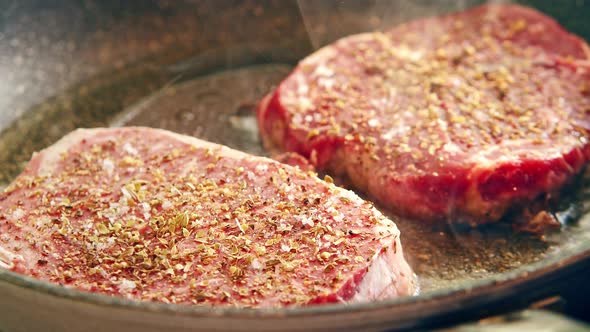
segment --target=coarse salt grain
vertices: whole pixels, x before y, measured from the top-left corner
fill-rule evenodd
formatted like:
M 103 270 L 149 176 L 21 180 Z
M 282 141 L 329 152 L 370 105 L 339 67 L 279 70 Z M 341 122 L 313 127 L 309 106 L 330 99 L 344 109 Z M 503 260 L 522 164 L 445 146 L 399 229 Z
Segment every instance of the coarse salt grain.
M 108 175 L 112 175 L 113 172 L 115 167 L 114 163 L 110 158 L 106 158 L 102 160 L 102 166 L 103 170 L 107 172 Z
M 121 292 L 129 292 L 135 289 L 136 287 L 136 283 L 132 281 L 126 279 L 122 279 L 118 287 Z
M 128 153 L 133 155 L 137 155 L 139 154 L 137 150 L 129 143 L 125 143 L 123 146 L 124 151 Z

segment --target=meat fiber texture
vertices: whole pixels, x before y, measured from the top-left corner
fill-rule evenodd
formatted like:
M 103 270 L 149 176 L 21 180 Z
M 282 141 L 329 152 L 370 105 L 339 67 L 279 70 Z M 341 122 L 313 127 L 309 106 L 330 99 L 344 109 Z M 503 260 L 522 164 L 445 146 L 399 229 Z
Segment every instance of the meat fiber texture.
M 353 188 L 368 195 L 396 213 L 426 222 L 449 222 L 475 225 L 497 221 L 507 214 L 556 196 L 582 171 L 590 156 L 588 140 L 590 100 L 589 48 L 583 40 L 567 32 L 554 20 L 532 9 L 515 5 L 485 5 L 455 14 L 413 21 L 383 32 L 364 33 L 343 38 L 303 59 L 288 77 L 260 103 L 257 113 L 261 135 L 270 149 L 300 153 L 320 170 L 347 180 Z
M 24 172 L 0 195 L 0 267 L 39 279 L 86 291 L 122 296 L 132 299 L 172 303 L 266 307 L 338 302 L 351 303 L 413 295 L 415 288 L 413 273 L 403 257 L 399 231 L 394 223 L 353 193 L 318 179 L 315 174 L 265 158 L 253 156 L 222 146 L 162 130 L 135 127 L 112 129 L 80 129 L 71 133 L 52 146 L 34 155 Z

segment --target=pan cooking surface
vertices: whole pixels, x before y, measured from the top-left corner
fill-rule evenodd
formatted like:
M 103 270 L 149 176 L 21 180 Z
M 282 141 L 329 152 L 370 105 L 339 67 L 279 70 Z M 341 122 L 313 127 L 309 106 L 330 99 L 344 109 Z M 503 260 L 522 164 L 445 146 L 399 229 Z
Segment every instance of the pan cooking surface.
M 291 66 L 269 64 L 248 67 L 218 73 L 168 86 L 118 115 L 110 124 L 115 126 L 132 125 L 158 127 L 216 142 L 257 155 L 266 155 L 258 136 L 254 112 L 255 104 L 291 71 Z M 460 287 L 465 281 L 488 277 L 543 259 L 546 255 L 557 254 L 561 246 L 575 244 L 590 225 L 585 219 L 572 225 L 567 225 L 562 232 L 552 234 L 543 239 L 525 234 L 515 234 L 508 225 L 503 224 L 468 230 L 441 229 L 435 230 L 412 221 L 398 218 L 390 214 L 397 223 L 402 232 L 402 241 L 407 257 L 420 279 L 422 292 L 451 287 Z M 579 205 L 564 204 L 564 209 L 559 215 L 563 220 L 585 208 Z
M 105 88 L 103 84 L 98 91 L 87 91 L 83 94 L 93 98 L 69 101 L 67 96 L 39 106 L 18 124 L 0 135 L 0 176 L 1 182 L 8 183 L 24 167 L 32 152 L 43 148 L 76 127 L 139 125 L 162 128 L 208 140 L 257 155 L 266 155 L 258 136 L 254 112 L 255 104 L 291 71 L 292 66 L 277 64 L 265 64 L 223 71 L 199 77 L 179 81 L 174 66 L 170 70 L 174 75 L 151 75 L 152 80 L 161 82 L 161 89 L 140 86 L 130 91 L 137 101 L 126 107 L 116 100 L 102 100 Z M 582 189 L 574 203 L 564 204 L 558 215 L 562 221 L 572 217 L 578 221 L 567 223 L 561 231 L 550 234 L 543 239 L 525 234 L 513 232 L 506 223 L 472 229 L 435 229 L 389 214 L 395 220 L 402 233 L 402 241 L 407 258 L 418 276 L 423 294 L 437 290 L 463 288 L 467 282 L 483 278 L 496 277 L 507 271 L 522 267 L 576 248 L 581 244 L 590 241 L 590 217 L 583 214 L 589 208 Z M 136 81 L 131 75 L 113 85 L 111 89 L 123 89 Z M 103 107 L 106 111 L 96 113 L 96 107 Z M 76 104 L 85 106 L 76 111 Z M 82 86 L 81 90 L 88 90 L 88 86 Z

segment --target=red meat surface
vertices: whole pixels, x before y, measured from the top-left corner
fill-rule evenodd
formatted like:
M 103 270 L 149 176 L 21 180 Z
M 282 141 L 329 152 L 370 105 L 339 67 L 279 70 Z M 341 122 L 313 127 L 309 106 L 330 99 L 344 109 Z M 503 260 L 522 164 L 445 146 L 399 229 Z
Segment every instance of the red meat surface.
M 269 149 L 296 152 L 306 157 L 318 169 L 349 180 L 352 186 L 397 213 L 424 221 L 467 223 L 473 225 L 498 221 L 508 213 L 525 207 L 535 201 L 557 196 L 582 171 L 590 156 L 588 139 L 590 100 L 589 48 L 583 40 L 567 32 L 554 20 L 532 9 L 515 5 L 484 5 L 460 13 L 413 21 L 383 32 L 365 33 L 343 38 L 303 59 L 288 77 L 260 103 L 257 113 L 261 135 Z

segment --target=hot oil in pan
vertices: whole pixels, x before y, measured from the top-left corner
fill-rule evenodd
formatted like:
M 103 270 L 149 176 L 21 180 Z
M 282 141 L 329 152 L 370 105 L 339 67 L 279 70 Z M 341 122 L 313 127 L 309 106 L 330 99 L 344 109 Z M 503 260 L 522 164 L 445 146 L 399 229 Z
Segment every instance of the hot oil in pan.
M 111 122 L 112 126 L 132 125 L 154 127 L 167 129 L 175 132 L 193 136 L 261 156 L 266 154 L 260 142 L 256 126 L 256 120 L 254 115 L 256 103 L 290 72 L 291 67 L 283 65 L 259 65 L 246 68 L 226 71 L 200 78 L 165 87 L 157 93 L 143 100 L 121 113 Z
M 172 85 L 149 97 L 119 115 L 111 124 L 115 126 L 132 125 L 158 127 L 208 140 L 257 155 L 266 155 L 259 141 L 254 112 L 255 104 L 291 71 L 291 67 L 282 65 L 261 65 L 226 71 Z M 579 241 L 580 232 L 585 234 L 581 228 L 590 228 L 589 222 L 581 222 L 545 239 L 513 232 L 507 224 L 482 227 L 477 229 L 456 231 L 451 229 L 435 230 L 418 222 L 393 217 L 402 232 L 402 241 L 407 257 L 420 279 L 422 292 L 461 285 L 466 281 L 493 276 L 542 259 L 549 254 L 555 254 L 567 243 Z

